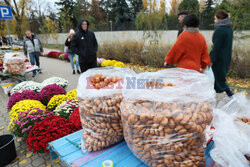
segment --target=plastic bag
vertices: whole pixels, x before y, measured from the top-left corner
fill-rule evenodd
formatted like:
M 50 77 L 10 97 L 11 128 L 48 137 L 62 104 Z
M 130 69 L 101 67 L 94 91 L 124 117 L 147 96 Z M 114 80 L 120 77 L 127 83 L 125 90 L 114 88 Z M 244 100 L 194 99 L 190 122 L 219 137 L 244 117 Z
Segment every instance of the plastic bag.
M 82 142 L 81 146 L 82 152 L 91 151 L 96 151 L 101 150 L 122 140 L 123 138 L 123 133 L 121 119 L 120 104 L 122 100 L 122 87 L 123 83 L 122 80 L 127 76 L 136 74 L 132 70 L 124 68 L 94 68 L 96 69 L 91 69 L 81 75 L 79 79 L 77 90 L 77 94 L 79 102 L 79 109 L 81 121 L 83 127 Z
M 123 92 L 124 99 L 121 105 L 122 117 L 124 136 L 129 148 L 133 151 L 134 155 L 150 166 L 156 167 L 175 166 L 205 166 L 204 153 L 204 148 L 205 136 L 203 132 L 212 120 L 212 105 L 215 100 L 215 92 L 213 88 L 213 84 L 209 81 L 208 77 L 195 71 L 182 69 L 169 69 L 151 73 L 143 73 L 136 75 L 136 83 L 141 83 L 133 87 L 129 86 L 131 81 L 127 80 L 127 85 Z
M 64 46 L 64 53 L 68 53 L 68 46 Z
M 18 74 L 23 74 L 26 70 L 25 59 L 26 58 L 18 53 L 6 53 L 4 56 L 4 67 L 5 73 Z
M 218 164 L 222 166 L 235 167 L 241 166 L 242 167 L 249 167 L 249 162 L 245 156 L 250 156 L 250 125 L 238 119 L 244 118 L 248 120 L 250 119 L 250 103 L 247 99 L 243 93 L 241 94 L 235 94 L 231 100 L 222 106 L 218 109 L 214 111 L 214 119 L 212 123 L 215 128 L 215 130 L 213 134 L 213 138 L 215 145 L 214 149 L 211 152 L 212 159 Z
M 205 74 L 209 77 L 210 80 L 214 85 L 215 81 L 214 74 L 211 67 L 207 66 L 207 67 L 204 73 Z

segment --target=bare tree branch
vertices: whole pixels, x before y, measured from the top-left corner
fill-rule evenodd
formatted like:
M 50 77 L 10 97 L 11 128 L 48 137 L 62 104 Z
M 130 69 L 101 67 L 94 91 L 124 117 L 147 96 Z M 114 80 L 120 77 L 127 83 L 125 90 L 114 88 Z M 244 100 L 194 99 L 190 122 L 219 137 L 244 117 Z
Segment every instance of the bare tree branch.
M 16 0 L 13 0 L 16 10 L 17 15 L 20 16 L 19 10 L 17 5 Z

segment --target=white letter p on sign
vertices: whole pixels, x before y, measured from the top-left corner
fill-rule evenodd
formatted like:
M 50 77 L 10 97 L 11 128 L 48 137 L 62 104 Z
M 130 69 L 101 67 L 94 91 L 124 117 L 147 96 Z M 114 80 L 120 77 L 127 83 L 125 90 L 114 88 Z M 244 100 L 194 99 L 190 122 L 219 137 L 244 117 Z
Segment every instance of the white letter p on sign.
M 1 9 L 2 17 L 7 17 L 9 15 L 9 11 L 8 8 L 0 8 Z

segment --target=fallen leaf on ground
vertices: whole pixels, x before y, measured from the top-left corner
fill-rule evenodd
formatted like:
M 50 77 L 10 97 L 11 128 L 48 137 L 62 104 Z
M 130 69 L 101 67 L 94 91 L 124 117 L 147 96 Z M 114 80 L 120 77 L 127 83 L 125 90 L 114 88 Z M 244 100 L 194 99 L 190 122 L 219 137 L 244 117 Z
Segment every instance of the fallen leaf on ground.
M 46 166 L 48 167 L 52 167 L 52 165 L 50 164 L 48 165 Z
M 13 163 L 19 160 L 21 158 L 18 156 L 11 162 Z
M 26 152 L 26 151 L 27 150 L 23 150 L 19 152 L 22 154 Z
M 60 159 L 58 158 L 52 161 L 55 163 L 59 163 L 60 161 Z
M 16 142 L 21 142 L 23 140 L 20 138 L 16 140 L 18 141 Z
M 19 165 L 23 165 L 27 163 L 27 159 L 23 159 L 23 160 L 19 162 Z
M 244 79 L 231 77 L 227 77 L 227 80 L 229 84 L 236 87 L 245 88 L 250 88 L 250 80 L 247 78 Z
M 0 127 L 0 130 L 3 130 L 4 128 L 5 127 Z
M 28 158 L 32 156 L 34 154 L 31 152 L 26 154 L 26 158 Z

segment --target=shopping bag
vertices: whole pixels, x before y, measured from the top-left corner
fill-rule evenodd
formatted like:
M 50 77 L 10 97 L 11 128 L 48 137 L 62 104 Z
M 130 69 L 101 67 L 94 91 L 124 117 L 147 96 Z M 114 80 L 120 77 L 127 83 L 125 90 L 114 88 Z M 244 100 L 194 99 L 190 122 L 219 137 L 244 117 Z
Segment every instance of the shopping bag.
M 204 74 L 206 74 L 209 78 L 212 83 L 216 82 L 215 81 L 214 75 L 211 67 L 207 66 L 206 71 L 205 69 Z

